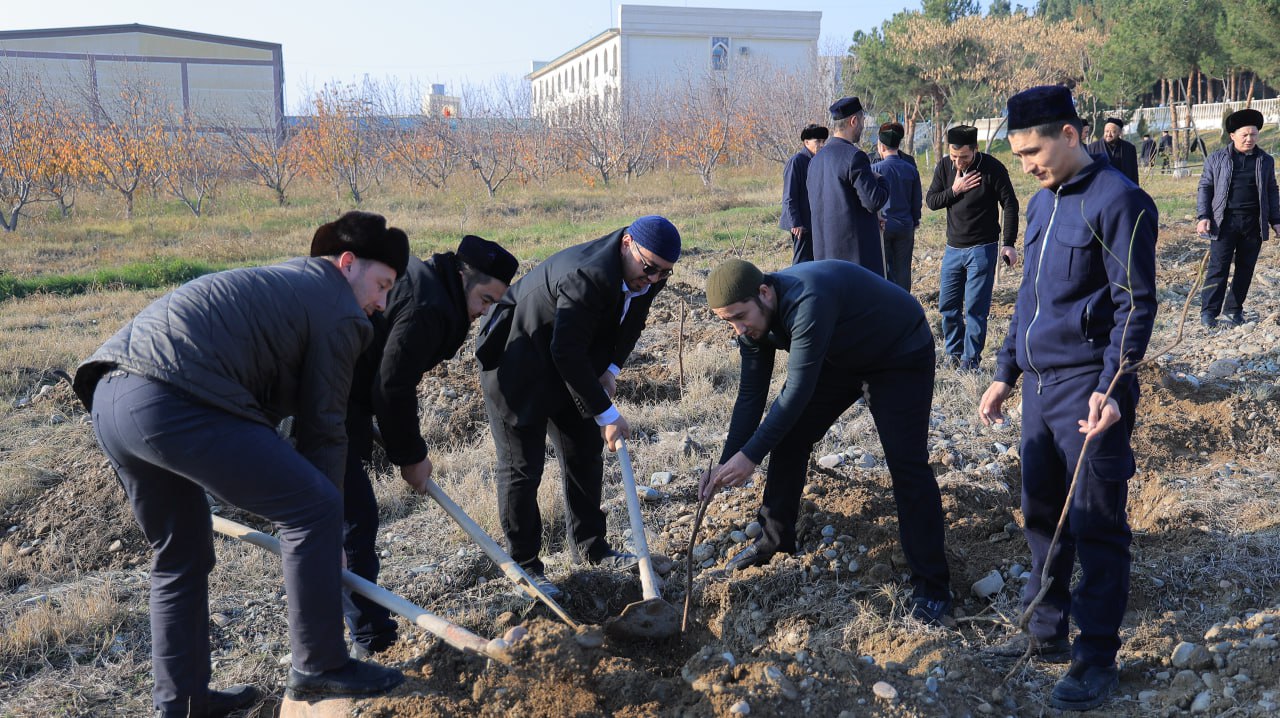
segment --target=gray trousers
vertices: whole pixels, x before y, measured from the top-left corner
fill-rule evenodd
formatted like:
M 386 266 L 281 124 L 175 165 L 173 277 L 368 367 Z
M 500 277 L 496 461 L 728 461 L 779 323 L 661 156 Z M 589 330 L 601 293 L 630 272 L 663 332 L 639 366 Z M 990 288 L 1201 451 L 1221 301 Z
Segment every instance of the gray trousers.
M 301 671 L 322 672 L 342 666 L 348 659 L 344 642 L 340 576 L 343 533 L 342 496 L 329 479 L 268 427 L 191 400 L 166 384 L 117 370 L 103 377 L 94 391 L 93 430 L 123 485 L 136 520 L 153 549 L 150 600 L 155 706 L 163 716 L 205 716 L 210 675 L 208 576 L 214 564 L 211 521 L 205 492 L 275 522 L 280 540 L 293 666 Z

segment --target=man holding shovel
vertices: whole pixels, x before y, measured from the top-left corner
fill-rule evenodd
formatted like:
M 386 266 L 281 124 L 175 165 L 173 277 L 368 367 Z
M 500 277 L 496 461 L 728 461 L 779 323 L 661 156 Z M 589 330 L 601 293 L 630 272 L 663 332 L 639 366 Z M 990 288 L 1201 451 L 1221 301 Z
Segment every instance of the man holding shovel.
M 207 493 L 271 520 L 279 530 L 292 655 L 287 687 L 292 691 L 317 695 L 378 693 L 402 681 L 399 671 L 348 658 L 341 631 L 342 477 L 348 445 L 343 423 L 354 363 L 373 333 L 368 316 L 384 307 L 387 292 L 407 264 L 408 238 L 375 213 L 351 212 L 317 230 L 315 242 L 325 248 L 324 257 L 296 259 L 272 266 L 231 270 L 201 277 L 154 301 L 77 369 L 73 388 L 92 414 L 94 432 L 127 493 L 133 513 L 154 551 L 150 599 L 155 708 L 160 716 L 221 716 L 257 702 L 257 690 L 243 685 L 229 691 L 210 691 L 208 575 L 215 563 Z M 274 425 L 289 415 L 296 416 L 297 450 L 276 435 Z
M 864 395 L 881 440 L 892 479 L 902 547 L 913 576 L 912 616 L 929 623 L 941 623 L 950 612 L 949 572 L 944 552 L 943 515 L 939 489 L 929 463 L 927 444 L 935 366 L 933 338 L 920 304 L 905 290 L 860 266 L 839 260 L 815 261 L 766 275 L 749 262 L 733 258 L 712 270 L 705 289 L 710 308 L 736 330 L 742 363 L 740 385 L 721 461 L 704 478 L 700 495 L 748 482 L 767 453 L 771 458 L 758 520 L 764 531 L 756 541 L 729 560 L 729 571 L 766 564 L 776 552 L 794 553 L 797 549 L 796 523 L 811 449 L 841 414 Z M 778 349 L 788 352 L 787 379 L 766 418 L 761 422 Z
M 402 477 L 417 493 L 424 493 L 433 468 L 420 430 L 417 388 L 426 372 L 455 355 L 466 339 L 470 325 L 505 293 L 518 267 L 518 260 L 499 245 L 472 234 L 463 237 L 456 252 L 438 253 L 426 260 L 409 258 L 406 269 L 388 294 L 386 310 L 374 316 L 375 333 L 373 343 L 357 361 L 346 422 L 349 443 L 344 484 L 345 549 L 349 571 L 376 583 L 380 564 L 375 544 L 378 527 L 378 506 L 364 463 L 371 457 L 375 415 L 389 462 L 400 467 Z M 352 593 L 345 611 L 357 657 L 385 650 L 396 641 L 396 624 L 385 607 Z M 312 245 L 313 257 L 328 253 L 324 247 Z
M 637 557 L 611 548 L 607 540 L 605 515 L 600 506 L 603 476 L 602 446 L 615 450 L 618 440 L 630 437 L 630 427 L 613 403 L 617 376 L 640 336 L 655 297 L 665 286 L 681 251 L 680 233 L 668 219 L 651 214 L 598 239 L 557 252 L 515 283 L 494 309 L 476 346 L 482 370 L 481 381 L 497 452 L 498 506 L 511 557 L 554 599 L 560 591 L 546 579 L 541 559 L 542 525 L 537 496 L 546 455 L 545 441 L 549 436 L 561 466 L 570 547 L 575 560 L 625 571 L 637 566 Z

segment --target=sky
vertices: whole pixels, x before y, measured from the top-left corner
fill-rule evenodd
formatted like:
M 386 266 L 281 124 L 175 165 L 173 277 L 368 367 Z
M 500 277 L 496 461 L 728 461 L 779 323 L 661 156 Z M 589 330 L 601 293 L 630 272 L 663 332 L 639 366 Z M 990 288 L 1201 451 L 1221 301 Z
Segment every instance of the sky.
M 0 31 L 136 23 L 278 43 L 284 48 L 286 112 L 297 112 L 309 91 L 332 81 L 352 82 L 367 76 L 378 81 L 393 79 L 401 85 L 444 83 L 449 94 L 459 93 L 465 83 L 482 84 L 502 75 L 517 79 L 530 72 L 532 60 L 550 60 L 617 24 L 617 0 L 486 0 L 482 2 L 386 0 L 207 0 L 199 3 L 176 0 L 30 0 L 9 3 L 0 17 Z M 823 12 L 819 51 L 833 54 L 845 51 L 855 31 L 876 28 L 898 10 L 920 8 L 919 0 L 644 0 L 633 4 L 754 9 L 817 10 Z

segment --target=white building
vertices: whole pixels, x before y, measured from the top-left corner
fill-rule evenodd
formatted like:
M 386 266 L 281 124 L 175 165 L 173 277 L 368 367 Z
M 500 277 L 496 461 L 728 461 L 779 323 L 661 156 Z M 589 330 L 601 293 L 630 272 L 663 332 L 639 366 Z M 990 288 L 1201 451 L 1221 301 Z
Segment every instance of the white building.
M 610 110 L 637 93 L 650 92 L 696 72 L 721 73 L 730 80 L 737 69 L 756 63 L 787 71 L 801 71 L 815 66 L 822 13 L 815 11 L 750 10 L 636 5 L 619 5 L 618 26 L 605 31 L 549 62 L 534 62 L 530 75 L 533 116 L 547 118 L 562 110 L 588 101 Z

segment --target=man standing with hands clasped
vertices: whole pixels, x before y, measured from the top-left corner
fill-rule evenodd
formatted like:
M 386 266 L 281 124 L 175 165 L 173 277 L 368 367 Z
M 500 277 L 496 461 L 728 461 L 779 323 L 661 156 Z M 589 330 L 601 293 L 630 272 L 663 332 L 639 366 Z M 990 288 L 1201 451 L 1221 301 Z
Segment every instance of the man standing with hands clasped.
M 1216 151 L 1206 159 L 1197 193 L 1198 235 L 1211 238 L 1210 259 L 1202 292 L 1201 322 L 1208 328 L 1216 327 L 1218 314 L 1224 310 L 1230 322 L 1238 326 L 1244 323 L 1243 306 L 1249 290 L 1262 243 L 1269 238 L 1269 230 L 1273 228 L 1280 235 L 1280 190 L 1277 185 L 1274 158 L 1255 144 L 1264 119 L 1258 110 L 1245 109 L 1230 114 L 1225 123 L 1232 143 Z M 1235 273 L 1229 286 L 1227 279 L 1234 259 Z
M 985 424 L 1004 423 L 1002 408 L 1019 376 L 1025 376 L 1022 398 L 1022 508 L 1032 560 L 1031 578 L 1023 592 L 1024 607 L 1041 591 L 1041 573 L 1047 563 L 1052 584 L 1033 614 L 1029 630 L 990 650 L 997 655 L 1020 656 L 1034 638 L 1034 653 L 1046 659 L 1071 659 L 1070 667 L 1053 688 L 1049 703 L 1061 710 L 1087 710 L 1100 705 L 1118 685 L 1116 657 L 1129 588 L 1131 534 L 1126 519 L 1127 483 L 1136 470 L 1130 442 L 1139 395 L 1136 375 L 1119 375 L 1125 362 L 1139 361 L 1147 349 L 1156 311 L 1155 276 L 1156 208 L 1150 197 L 1099 156 L 1088 154 L 1069 89 L 1042 85 L 1008 99 L 1009 140 L 1013 154 L 1042 187 L 1028 205 L 1024 274 L 1007 336 L 997 358 L 995 380 L 980 399 L 980 417 Z M 1089 452 L 1069 507 L 1066 528 L 1050 554 L 1050 547 L 1086 437 L 1090 439 Z M 1073 616 L 1080 631 L 1073 645 L 1069 640 L 1069 620 Z M 1072 591 L 1072 568 L 1079 557 L 1081 579 Z
M 793 264 L 814 260 L 813 254 L 809 199 L 807 190 L 808 170 L 811 160 L 827 141 L 830 132 L 826 127 L 810 124 L 801 131 L 802 149 L 790 158 L 784 167 L 782 209 L 779 222 L 780 228 L 790 233 L 793 247 Z

